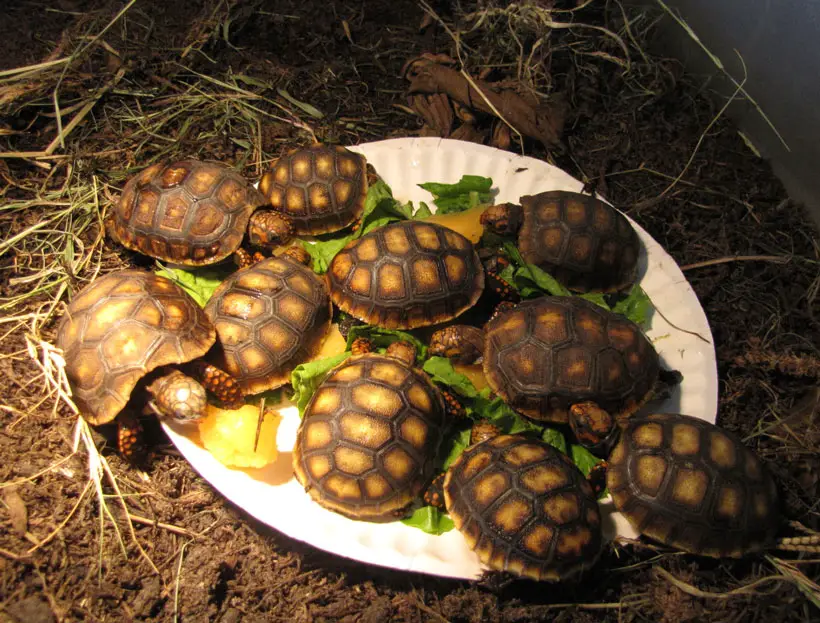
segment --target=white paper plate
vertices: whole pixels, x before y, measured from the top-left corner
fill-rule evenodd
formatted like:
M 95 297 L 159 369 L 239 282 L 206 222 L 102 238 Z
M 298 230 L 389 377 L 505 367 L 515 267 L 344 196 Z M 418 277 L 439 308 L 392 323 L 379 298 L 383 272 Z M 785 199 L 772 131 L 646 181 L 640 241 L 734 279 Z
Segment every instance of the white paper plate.
M 261 470 L 233 470 L 222 465 L 208 452 L 184 435 L 183 429 L 164 425 L 172 441 L 198 472 L 230 500 L 261 521 L 291 537 L 338 555 L 375 565 L 442 576 L 470 579 L 478 577 L 483 570 L 474 553 L 468 549 L 461 534 L 454 530 L 436 537 L 400 523 L 378 524 L 353 521 L 326 510 L 312 502 L 292 475 L 291 460 L 299 419 L 295 407 L 286 410 L 276 441 L 281 454 L 275 463 Z M 427 181 L 456 182 L 464 173 L 491 177 L 498 191 L 497 202 L 516 202 L 522 195 L 551 190 L 581 191 L 582 184 L 563 171 L 539 160 L 467 142 L 430 138 L 384 140 L 351 148 L 365 155 L 400 200 L 426 201 L 434 209 L 429 194 L 416 185 Z M 660 313 L 654 312 L 648 332 L 665 366 L 682 372 L 684 379 L 670 400 L 650 405 L 654 411 L 686 413 L 713 422 L 716 418 L 718 389 L 715 354 L 708 322 L 695 294 L 672 258 L 643 229 L 633 222 L 645 248 L 640 263 L 640 283 Z M 638 536 L 608 500 L 602 500 L 605 533 L 611 538 L 616 534 L 629 538 Z

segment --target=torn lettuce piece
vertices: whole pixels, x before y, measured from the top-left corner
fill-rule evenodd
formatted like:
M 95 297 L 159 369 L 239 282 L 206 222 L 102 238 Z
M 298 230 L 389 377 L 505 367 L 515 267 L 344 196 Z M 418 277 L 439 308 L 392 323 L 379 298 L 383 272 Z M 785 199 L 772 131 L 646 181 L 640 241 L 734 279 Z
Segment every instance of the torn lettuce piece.
M 643 328 L 645 328 L 651 314 L 654 308 L 651 300 L 639 285 L 635 283 L 627 296 L 616 303 L 612 309 L 613 312 L 621 314 L 625 316 Z
M 301 418 L 310 399 L 318 387 L 332 369 L 351 355 L 347 352 L 299 365 L 291 373 L 291 384 L 293 388 L 292 400 L 296 405 Z
M 559 430 L 548 426 L 544 428 L 542 436 L 541 435 L 542 440 L 551 445 L 563 453 L 567 455 L 567 445 L 565 437 Z
M 200 306 L 204 307 L 217 287 L 231 274 L 235 271 L 235 267 L 227 265 L 185 269 L 177 267 L 168 267 L 157 262 L 159 268 L 155 271 L 158 275 L 168 278 L 182 287 Z
M 588 476 L 593 467 L 602 461 L 602 459 L 597 458 L 588 450 L 582 446 L 577 444 L 570 444 L 570 457 L 572 458 L 573 462 L 585 476 Z
M 419 508 L 409 517 L 401 520 L 406 525 L 420 529 L 427 533 L 435 535 L 440 535 L 449 531 L 454 528 L 453 520 L 444 512 L 432 506 L 424 506 Z
M 473 175 L 463 175 L 457 184 L 450 184 L 431 182 L 418 185 L 434 195 L 433 203 L 437 206 L 437 214 L 444 214 L 460 212 L 479 205 L 486 205 L 492 203 L 492 179 Z
M 450 360 L 444 357 L 433 356 L 425 361 L 422 368 L 426 373 L 430 375 L 433 381 L 446 386 L 462 396 L 470 398 L 475 398 L 479 394 L 470 380 L 464 375 L 455 370 Z

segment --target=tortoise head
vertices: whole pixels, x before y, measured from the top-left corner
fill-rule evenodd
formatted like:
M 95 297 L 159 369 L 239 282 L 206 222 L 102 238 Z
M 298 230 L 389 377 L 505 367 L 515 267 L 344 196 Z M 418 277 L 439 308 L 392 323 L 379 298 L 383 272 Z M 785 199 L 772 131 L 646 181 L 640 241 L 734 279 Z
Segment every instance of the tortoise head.
M 258 210 L 251 216 L 248 226 L 248 240 L 254 246 L 270 248 L 284 245 L 290 242 L 294 233 L 293 223 L 286 215 L 272 210 Z
M 482 214 L 480 218 L 480 223 L 487 229 L 492 232 L 502 236 L 508 236 L 516 234 L 520 228 L 522 223 L 523 213 L 522 206 L 510 203 L 493 205 L 486 209 Z
M 206 414 L 207 402 L 206 390 L 199 382 L 177 370 L 174 370 L 156 379 L 146 388 L 153 398 L 147 405 L 156 415 L 170 418 L 182 422 L 195 422 L 205 418 Z
M 582 402 L 571 405 L 569 412 L 569 424 L 578 442 L 593 454 L 600 457 L 606 457 L 618 436 L 618 429 L 612 416 L 594 402 Z
M 480 420 L 474 423 L 470 432 L 470 440 L 471 446 L 499 436 L 501 432 L 500 428 L 496 426 L 487 420 Z
M 415 346 L 408 342 L 404 341 L 396 341 L 389 345 L 386 350 L 386 355 L 402 362 L 411 367 L 415 364 L 416 356 L 416 350 Z
M 433 333 L 430 340 L 428 355 L 445 357 L 459 363 L 470 364 L 478 362 L 483 355 L 484 335 L 481 329 L 467 325 L 451 325 Z

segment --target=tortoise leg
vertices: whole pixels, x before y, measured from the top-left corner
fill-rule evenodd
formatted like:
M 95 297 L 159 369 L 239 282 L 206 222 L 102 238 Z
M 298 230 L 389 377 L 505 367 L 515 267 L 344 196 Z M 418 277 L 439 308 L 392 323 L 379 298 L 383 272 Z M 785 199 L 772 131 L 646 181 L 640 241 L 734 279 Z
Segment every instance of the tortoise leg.
M 195 379 L 177 370 L 172 371 L 156 379 L 145 389 L 154 397 L 148 404 L 149 409 L 159 416 L 164 416 L 182 422 L 196 422 L 206 417 L 207 398 L 205 388 Z
M 440 510 L 445 510 L 445 503 L 443 485 L 446 473 L 442 472 L 435 477 L 431 482 L 429 486 L 423 495 L 423 499 L 426 505 L 432 506 Z
M 683 376 L 678 370 L 668 370 L 661 368 L 657 379 L 653 388 L 652 395 L 652 400 L 665 400 L 669 398 L 677 387 L 683 381 Z
M 223 404 L 227 409 L 238 409 L 244 405 L 244 396 L 236 380 L 231 375 L 214 365 L 203 361 L 199 361 L 192 364 L 193 371 L 200 380 L 204 388 L 216 396 Z
M 503 301 L 520 302 L 521 298 L 517 289 L 511 285 L 508 281 L 501 277 L 501 272 L 511 264 L 505 256 L 494 254 L 484 262 L 485 275 L 487 280 L 487 287 L 499 297 Z
M 433 333 L 428 350 L 429 356 L 436 356 L 445 357 L 459 363 L 469 364 L 478 362 L 483 355 L 484 337 L 482 330 L 468 325 L 451 325 Z
M 265 259 L 265 256 L 259 252 L 249 253 L 245 248 L 238 248 L 234 254 L 234 260 L 239 268 L 246 268 L 255 264 Z
M 512 309 L 517 305 L 511 301 L 502 301 L 495 307 L 490 319 L 493 319 L 500 314 L 504 313 Z
M 134 465 L 138 465 L 144 462 L 147 456 L 147 448 L 144 441 L 144 431 L 138 417 L 132 413 L 126 412 L 121 412 L 117 417 L 116 422 L 118 427 L 117 434 L 117 439 L 118 449 L 122 456 L 130 463 Z
M 618 428 L 612 416 L 594 402 L 581 402 L 571 406 L 569 412 L 569 424 L 578 442 L 597 456 L 605 457 L 617 435 Z
M 606 489 L 606 477 L 607 465 L 606 461 L 602 461 L 592 467 L 587 477 L 587 480 L 591 486 L 597 498 L 600 498 Z
M 445 403 L 445 415 L 449 421 L 457 421 L 466 418 L 466 410 L 460 401 L 453 392 L 439 388 Z

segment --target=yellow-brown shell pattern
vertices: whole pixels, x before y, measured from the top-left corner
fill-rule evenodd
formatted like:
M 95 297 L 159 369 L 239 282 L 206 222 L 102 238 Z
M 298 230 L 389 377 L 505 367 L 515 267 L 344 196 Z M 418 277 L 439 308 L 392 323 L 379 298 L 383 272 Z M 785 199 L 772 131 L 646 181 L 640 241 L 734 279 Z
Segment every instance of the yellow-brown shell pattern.
M 242 242 L 250 216 L 256 207 L 264 203 L 264 199 L 250 183 L 226 165 L 214 162 L 204 162 L 190 159 L 151 166 L 130 179 L 113 211 L 110 231 L 114 238 L 129 249 L 166 261 L 187 265 L 206 265 L 223 260 L 236 250 Z
M 588 195 L 563 191 L 550 191 L 524 197 L 520 199 L 523 210 L 523 221 L 519 234 L 519 248 L 525 262 L 543 267 L 563 284 L 576 291 L 609 291 L 622 289 L 634 283 L 640 246 L 637 233 L 623 214 L 604 202 Z
M 58 328 L 56 345 L 64 351 L 67 377 L 71 386 L 74 400 L 86 419 L 94 425 L 112 421 L 126 404 L 139 381 L 156 367 L 188 362 L 204 355 L 215 341 L 217 333 L 205 313 L 181 287 L 168 279 L 143 270 L 124 270 L 111 273 L 97 279 L 80 291 L 71 302 Z
M 332 310 L 326 283 L 309 268 L 286 257 L 273 257 L 239 270 L 226 279 L 215 291 L 204 309 L 216 328 L 222 355 L 221 367 L 236 379 L 245 394 L 254 394 L 281 386 L 289 381 L 292 369 L 317 355 L 326 337 L 331 323 Z
M 332 300 L 341 310 L 367 323 L 393 329 L 409 329 L 439 323 L 456 317 L 474 305 L 484 290 L 484 272 L 478 256 L 471 242 L 459 233 L 437 224 L 414 221 L 399 221 L 375 230 L 347 244 L 333 259 L 328 270 Z
M 659 374 L 659 359 L 654 347 L 637 325 L 623 316 L 608 311 L 579 297 L 556 297 L 550 296 L 527 301 L 495 316 L 486 324 L 483 368 L 491 388 L 513 407 L 533 419 L 563 423 L 568 422 L 568 409 L 573 403 L 593 401 L 616 417 L 628 416 L 638 409 L 650 395 Z
M 502 435 L 468 448 L 449 468 L 444 483 L 445 505 L 455 525 L 463 534 L 469 547 L 475 551 L 482 563 L 497 571 L 503 571 L 535 580 L 557 581 L 569 578 L 592 566 L 600 555 L 602 540 L 600 511 L 592 488 L 578 469 L 567 456 L 543 441 L 518 435 Z
M 442 442 L 445 423 L 445 408 L 441 395 L 424 373 L 386 356 L 371 353 L 348 359 L 335 369 L 318 388 L 307 406 L 298 433 L 293 456 L 293 467 L 297 478 L 313 499 L 326 508 L 354 519 L 378 522 L 395 520 L 404 515 L 433 477 L 435 460 Z
M 641 533 L 668 545 L 692 553 L 715 557 L 736 557 L 763 550 L 772 544 L 781 521 L 776 485 L 761 459 L 734 434 L 698 418 L 676 414 L 656 414 L 630 421 L 610 457 L 607 473 L 607 484 L 616 506 Z
M 314 145 L 306 148 L 296 150 L 280 158 L 261 179 L 259 189 L 268 200 L 272 208 L 289 216 L 293 222 L 296 235 L 316 235 L 340 230 L 354 222 L 363 212 L 368 187 L 367 176 L 367 165 L 364 157 L 341 146 Z

